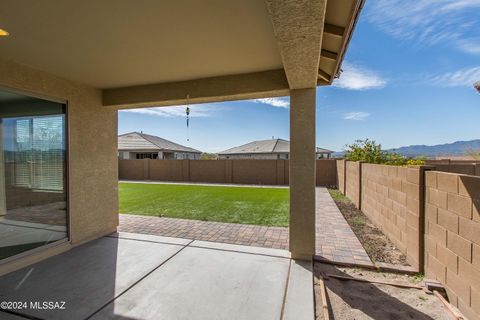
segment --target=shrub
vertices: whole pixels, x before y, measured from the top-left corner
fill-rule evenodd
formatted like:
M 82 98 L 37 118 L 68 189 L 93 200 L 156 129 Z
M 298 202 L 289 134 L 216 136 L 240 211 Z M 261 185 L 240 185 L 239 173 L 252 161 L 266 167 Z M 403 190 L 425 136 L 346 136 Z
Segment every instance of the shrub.
M 407 165 L 415 166 L 416 165 L 424 165 L 425 163 L 426 158 L 424 157 L 415 157 L 417 158 L 410 159 L 407 161 Z
M 408 158 L 396 152 L 389 152 L 382 150 L 381 145 L 370 139 L 366 139 L 364 140 L 357 140 L 352 144 L 346 146 L 345 159 L 352 161 L 363 161 L 368 163 L 381 164 L 385 164 L 397 166 L 412 165 L 422 165 L 426 162 L 424 157 Z

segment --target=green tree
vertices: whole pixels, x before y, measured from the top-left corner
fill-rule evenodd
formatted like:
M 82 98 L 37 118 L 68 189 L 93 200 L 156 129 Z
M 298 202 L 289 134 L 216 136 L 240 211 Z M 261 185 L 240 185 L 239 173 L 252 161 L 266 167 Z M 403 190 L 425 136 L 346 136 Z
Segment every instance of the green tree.
M 202 152 L 200 160 L 201 159 L 202 160 L 216 160 L 217 158 L 217 154 L 211 153 L 203 153 Z
M 368 139 L 362 140 L 357 140 L 352 144 L 346 146 L 346 151 L 345 156 L 347 160 L 356 161 L 363 161 L 369 163 L 394 165 L 398 166 L 409 165 L 423 165 L 425 158 L 420 157 L 412 159 L 410 159 L 398 153 L 394 152 L 387 152 L 382 149 L 381 144 L 376 143 L 376 141 Z
M 386 152 L 381 149 L 381 144 L 377 144 L 374 140 L 364 139 L 366 140 L 357 140 L 352 144 L 346 146 L 346 151 L 345 156 L 347 160 L 356 161 L 364 161 L 370 163 L 382 164 L 386 162 L 387 156 Z

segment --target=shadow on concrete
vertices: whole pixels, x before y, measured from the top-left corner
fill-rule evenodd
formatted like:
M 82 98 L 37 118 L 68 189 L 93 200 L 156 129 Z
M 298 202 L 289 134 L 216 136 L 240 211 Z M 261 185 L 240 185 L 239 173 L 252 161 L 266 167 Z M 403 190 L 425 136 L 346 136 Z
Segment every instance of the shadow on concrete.
M 109 237 L 105 237 L 80 246 L 67 252 L 42 261 L 33 265 L 0 277 L 0 301 L 25 302 L 27 307 L 12 309 L 9 315 L 0 311 L 0 319 L 11 317 L 14 315 L 23 316 L 29 319 L 87 319 L 106 306 L 133 286 L 169 258 L 177 253 L 183 247 L 179 246 Z M 42 305 L 44 302 L 51 303 L 57 303 L 58 308 L 49 308 L 35 307 L 35 303 Z M 119 318 L 112 313 L 108 318 Z M 123 317 L 122 319 L 138 320 Z

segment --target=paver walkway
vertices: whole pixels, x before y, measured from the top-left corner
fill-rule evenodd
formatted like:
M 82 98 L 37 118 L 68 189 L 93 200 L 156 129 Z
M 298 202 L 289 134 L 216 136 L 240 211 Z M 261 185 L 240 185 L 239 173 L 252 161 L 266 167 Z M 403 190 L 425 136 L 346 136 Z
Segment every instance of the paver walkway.
M 281 249 L 288 249 L 288 228 L 214 222 L 157 217 L 121 214 L 119 231 L 189 239 L 225 243 Z M 316 255 L 321 259 L 337 262 L 365 265 L 373 265 L 367 254 L 334 202 L 326 188 L 318 187 L 317 191 L 316 228 L 316 244 L 317 250 Z
M 215 242 L 283 249 L 288 249 L 288 228 L 282 227 L 274 227 L 216 222 L 202 221 L 160 217 L 143 216 L 124 214 L 120 214 L 120 222 L 119 231 L 134 233 L 139 233 L 163 236 Z
M 373 265 L 368 255 L 360 242 L 350 227 L 340 211 L 326 188 L 317 188 L 316 197 L 316 254 L 319 258 L 331 261 L 344 263 L 366 265 Z

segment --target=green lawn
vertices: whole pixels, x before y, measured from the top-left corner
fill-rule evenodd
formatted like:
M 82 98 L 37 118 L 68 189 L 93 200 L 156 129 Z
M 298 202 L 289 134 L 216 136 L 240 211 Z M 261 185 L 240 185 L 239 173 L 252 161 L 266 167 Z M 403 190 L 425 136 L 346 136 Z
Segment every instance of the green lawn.
M 174 185 L 160 184 L 119 183 L 119 200 L 121 213 L 189 219 L 212 221 L 288 227 L 289 200 L 289 188 L 224 187 L 220 186 Z

